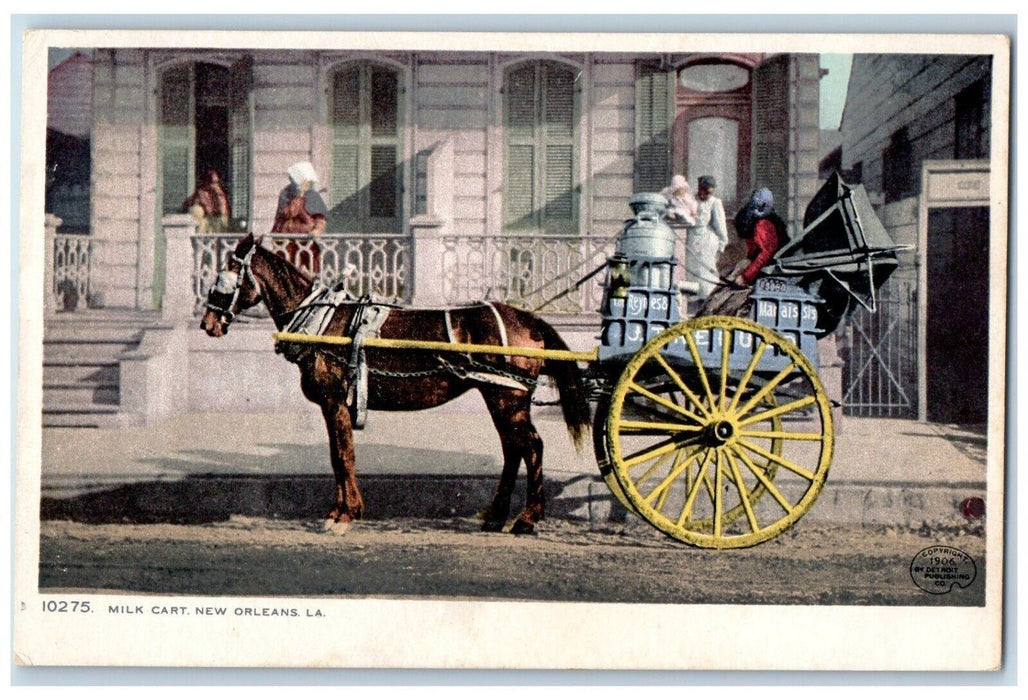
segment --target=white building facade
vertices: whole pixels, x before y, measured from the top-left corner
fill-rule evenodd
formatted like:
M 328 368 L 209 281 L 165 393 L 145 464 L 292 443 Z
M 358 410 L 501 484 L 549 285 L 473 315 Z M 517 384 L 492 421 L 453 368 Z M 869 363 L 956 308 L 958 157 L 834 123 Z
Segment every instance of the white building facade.
M 635 191 L 660 191 L 674 174 L 713 175 L 730 214 L 756 186 L 771 186 L 782 214 L 796 227 L 818 184 L 818 59 L 817 55 L 709 54 L 283 51 L 189 51 L 165 49 L 94 49 L 89 232 L 78 236 L 49 233 L 48 333 L 90 313 L 142 317 L 141 344 L 119 357 L 118 412 L 122 420 L 144 421 L 181 411 L 223 407 L 218 387 L 199 384 L 245 345 L 243 336 L 270 331 L 270 321 L 255 320 L 219 344 L 196 330 L 196 315 L 225 254 L 243 232 L 269 233 L 288 165 L 309 159 L 321 177 L 316 187 L 329 208 L 327 233 L 316 241 L 306 236 L 276 236 L 266 242 L 328 284 L 344 283 L 353 294 L 418 305 L 441 305 L 492 297 L 532 309 L 603 262 L 630 210 L 626 204 Z M 230 194 L 235 233 L 198 234 L 182 211 L 182 203 L 208 168 L 219 170 Z M 576 345 L 594 346 L 600 289 L 588 284 L 543 310 Z M 289 387 L 252 396 L 248 407 L 269 410 L 302 402 L 290 365 L 268 371 L 272 343 L 262 334 L 247 349 L 254 357 L 242 360 L 243 374 L 286 373 Z M 71 287 L 80 299 L 75 315 L 63 310 Z

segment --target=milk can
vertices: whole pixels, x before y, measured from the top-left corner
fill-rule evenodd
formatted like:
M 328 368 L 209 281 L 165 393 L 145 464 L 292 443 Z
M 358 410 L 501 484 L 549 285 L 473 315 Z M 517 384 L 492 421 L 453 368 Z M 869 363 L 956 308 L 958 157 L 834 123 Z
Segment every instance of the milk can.
M 617 239 L 615 253 L 632 261 L 632 286 L 652 287 L 666 289 L 670 286 L 672 262 L 675 245 L 675 232 L 663 221 L 667 202 L 663 195 L 656 193 L 636 193 L 629 202 L 635 216 L 627 222 Z

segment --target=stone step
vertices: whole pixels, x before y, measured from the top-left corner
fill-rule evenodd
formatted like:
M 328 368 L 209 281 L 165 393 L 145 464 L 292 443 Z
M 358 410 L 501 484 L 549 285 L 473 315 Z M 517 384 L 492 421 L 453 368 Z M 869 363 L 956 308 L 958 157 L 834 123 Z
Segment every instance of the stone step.
M 137 347 L 137 343 L 113 342 L 105 342 L 85 343 L 79 342 L 51 343 L 44 344 L 43 361 L 44 367 L 50 365 L 65 365 L 74 364 L 85 365 L 116 364 L 118 356 Z
M 44 407 L 42 418 L 43 427 L 103 428 L 108 427 L 113 427 L 119 424 L 118 411 L 118 406 L 91 405 L 72 405 L 64 406 L 58 409 Z
M 96 405 L 97 407 L 118 406 L 120 401 L 120 386 L 116 383 L 91 385 L 87 384 L 43 385 L 43 405 L 48 410 L 59 410 L 69 407 L 89 405 Z
M 91 364 L 51 364 L 44 366 L 43 387 L 89 384 L 94 386 L 103 385 L 118 385 L 120 376 L 119 366 L 115 363 Z

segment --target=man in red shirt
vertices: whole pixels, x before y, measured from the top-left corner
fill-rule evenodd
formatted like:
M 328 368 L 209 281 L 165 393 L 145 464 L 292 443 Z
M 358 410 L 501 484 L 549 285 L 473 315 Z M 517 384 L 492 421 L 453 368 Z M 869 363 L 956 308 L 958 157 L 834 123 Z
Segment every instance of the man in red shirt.
M 749 201 L 737 215 L 735 219 L 737 233 L 747 244 L 747 258 L 750 262 L 734 279 L 735 284 L 742 286 L 751 286 L 762 268 L 770 262 L 780 247 L 787 241 L 786 224 L 774 210 L 772 192 L 766 188 L 760 188 L 753 192 Z

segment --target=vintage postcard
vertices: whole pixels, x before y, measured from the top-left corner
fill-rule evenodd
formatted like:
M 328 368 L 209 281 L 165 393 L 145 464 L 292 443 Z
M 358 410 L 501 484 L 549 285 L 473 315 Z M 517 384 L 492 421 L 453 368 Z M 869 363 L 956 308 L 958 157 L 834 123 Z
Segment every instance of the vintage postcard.
M 18 665 L 595 669 L 998 670 L 1002 660 L 1010 39 L 1000 35 L 617 34 L 84 31 L 39 30 L 25 34 L 22 72 L 19 345 L 14 651 Z

